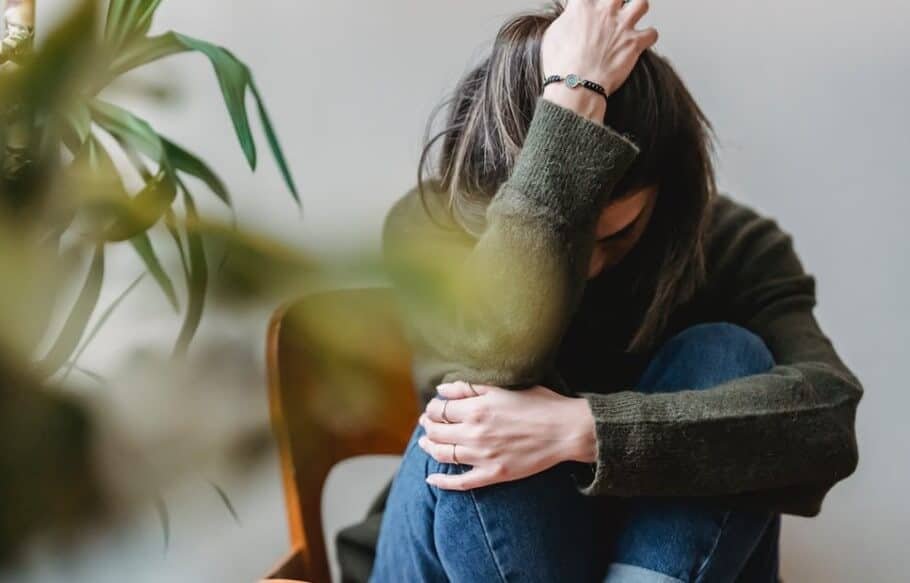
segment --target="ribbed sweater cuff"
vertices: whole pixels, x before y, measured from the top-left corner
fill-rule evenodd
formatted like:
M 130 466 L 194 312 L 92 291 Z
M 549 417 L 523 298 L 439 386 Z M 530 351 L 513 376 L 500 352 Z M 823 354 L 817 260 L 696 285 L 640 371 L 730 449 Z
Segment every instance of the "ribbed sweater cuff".
M 634 142 L 609 126 L 597 123 L 571 110 L 539 96 L 528 132 L 512 173 L 496 198 L 509 198 L 508 203 L 521 205 L 529 202 L 543 207 L 565 225 L 575 225 L 593 220 L 597 210 L 641 150 Z

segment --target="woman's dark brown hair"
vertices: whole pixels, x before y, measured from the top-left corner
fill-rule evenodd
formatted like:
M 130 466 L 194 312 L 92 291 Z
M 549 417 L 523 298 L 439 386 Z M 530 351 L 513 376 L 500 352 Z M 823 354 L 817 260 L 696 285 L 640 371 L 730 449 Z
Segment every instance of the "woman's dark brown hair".
M 651 297 L 642 322 L 626 349 L 632 351 L 646 350 L 660 335 L 673 308 L 688 299 L 705 278 L 704 235 L 711 201 L 715 193 L 713 128 L 667 59 L 649 48 L 643 52 L 625 83 L 609 96 L 605 123 L 634 141 L 642 151 L 614 189 L 613 198 L 621 197 L 643 187 L 658 186 L 657 202 L 645 234 L 637 245 L 641 268 L 634 284 Z M 439 105 L 431 117 L 418 171 L 418 185 L 425 204 L 424 174 L 434 142 L 444 139 L 434 175 L 435 191 L 446 197 L 445 204 L 456 224 L 476 237 L 483 231 L 485 209 L 501 184 L 509 177 L 528 130 L 538 96 L 543 92 L 540 46 L 545 29 L 562 13 L 563 6 L 556 0 L 543 9 L 514 16 L 500 28 L 490 52 L 460 80 L 451 98 Z M 448 104 L 447 126 L 430 139 L 433 118 Z

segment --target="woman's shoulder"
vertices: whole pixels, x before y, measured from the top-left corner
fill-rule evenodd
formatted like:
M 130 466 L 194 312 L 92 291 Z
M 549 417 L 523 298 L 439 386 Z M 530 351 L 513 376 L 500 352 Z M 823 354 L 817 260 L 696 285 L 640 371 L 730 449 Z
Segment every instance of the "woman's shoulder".
M 728 191 L 719 191 L 714 198 L 711 207 L 711 218 L 709 234 L 714 234 L 715 230 L 738 226 L 759 221 L 773 221 L 773 219 L 753 206 L 736 198 Z
M 768 277 L 806 275 L 796 251 L 791 233 L 780 226 L 778 220 L 735 198 L 728 191 L 717 194 L 712 204 L 710 220 L 705 240 L 705 248 L 708 273 L 717 277 L 732 276 L 762 279 Z
M 751 205 L 736 199 L 728 192 L 720 192 L 713 199 L 706 239 L 709 251 L 714 247 L 719 251 L 726 247 L 748 245 L 792 243 L 792 235 L 781 227 L 775 218 L 758 210 Z

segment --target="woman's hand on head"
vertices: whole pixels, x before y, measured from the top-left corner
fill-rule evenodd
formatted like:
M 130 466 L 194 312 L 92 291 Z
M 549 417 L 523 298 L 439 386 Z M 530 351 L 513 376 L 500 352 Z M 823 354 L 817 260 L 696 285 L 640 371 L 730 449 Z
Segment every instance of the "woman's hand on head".
M 427 433 L 419 439 L 419 446 L 440 463 L 460 463 L 472 466 L 469 471 L 459 474 L 432 474 L 426 482 L 444 489 L 465 490 L 530 476 L 561 462 L 570 460 L 592 462 L 597 451 L 593 417 L 585 399 L 565 397 L 541 385 L 517 391 L 488 385 L 473 384 L 473 389 L 464 381 L 438 385 L 437 390 L 444 399 L 434 398 L 428 404 L 419 421 Z M 443 420 L 443 405 L 448 423 Z M 453 459 L 453 443 L 457 458 Z
M 648 0 L 632 0 L 624 5 L 622 0 L 568 0 L 565 10 L 549 25 L 543 36 L 541 46 L 541 60 L 544 77 L 554 74 L 565 75 L 573 73 L 602 85 L 609 96 L 616 91 L 627 79 L 642 52 L 656 43 L 659 35 L 654 27 L 636 30 L 636 25 L 649 8 Z M 544 87 L 545 98 L 602 122 L 605 105 L 602 97 L 585 88 L 570 88 L 557 82 Z

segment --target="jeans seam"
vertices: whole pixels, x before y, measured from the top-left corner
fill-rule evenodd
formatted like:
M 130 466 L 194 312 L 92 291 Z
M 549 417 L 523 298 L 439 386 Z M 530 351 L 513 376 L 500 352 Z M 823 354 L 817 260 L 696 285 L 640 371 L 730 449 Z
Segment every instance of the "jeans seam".
M 471 497 L 472 502 L 483 532 L 485 543 L 495 566 L 501 582 L 503 583 L 507 583 L 504 570 L 493 548 L 488 529 L 478 504 L 475 494 L 473 490 L 469 490 L 468 492 Z
M 693 581 L 697 583 L 707 567 L 708 563 L 718 547 L 722 536 L 732 513 L 732 511 L 725 512 L 720 526 L 712 546 L 699 567 L 694 574 Z

